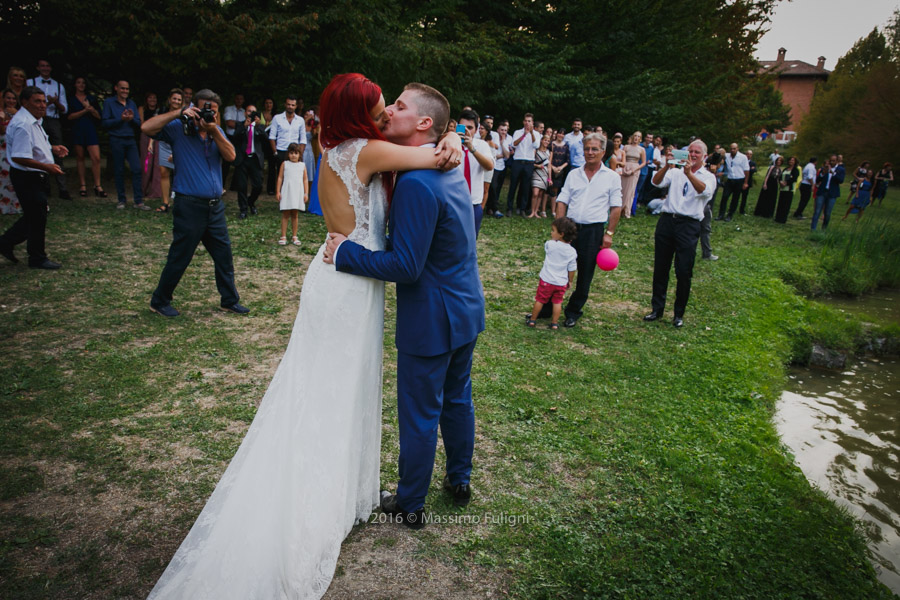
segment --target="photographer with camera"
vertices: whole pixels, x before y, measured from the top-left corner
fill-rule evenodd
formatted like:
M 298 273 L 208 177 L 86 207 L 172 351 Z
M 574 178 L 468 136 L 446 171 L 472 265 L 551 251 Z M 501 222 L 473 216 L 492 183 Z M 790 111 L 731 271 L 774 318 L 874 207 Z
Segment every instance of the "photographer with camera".
M 146 135 L 170 144 L 177 174 L 173 184 L 175 199 L 173 214 L 173 239 L 161 277 L 150 303 L 151 310 L 166 317 L 178 316 L 178 312 L 171 304 L 173 292 L 192 259 L 198 243 L 202 242 L 214 261 L 217 288 L 221 296 L 221 309 L 238 314 L 247 314 L 249 310 L 240 304 L 234 281 L 233 258 L 222 199 L 222 160 L 231 161 L 235 160 L 235 150 L 217 123 L 220 97 L 210 90 L 202 89 L 194 96 L 195 106 L 183 109 L 175 109 L 149 119 L 140 127 Z
M 236 123 L 232 139 L 235 147 L 236 157 L 233 164 L 235 171 L 233 179 L 234 187 L 237 191 L 240 213 L 238 218 L 243 219 L 247 217 L 248 210 L 253 215 L 257 214 L 256 202 L 262 190 L 264 152 L 269 142 L 267 133 L 261 122 L 261 115 L 253 104 L 247 106 L 245 120 Z M 248 178 L 252 189 L 248 199 L 247 188 Z

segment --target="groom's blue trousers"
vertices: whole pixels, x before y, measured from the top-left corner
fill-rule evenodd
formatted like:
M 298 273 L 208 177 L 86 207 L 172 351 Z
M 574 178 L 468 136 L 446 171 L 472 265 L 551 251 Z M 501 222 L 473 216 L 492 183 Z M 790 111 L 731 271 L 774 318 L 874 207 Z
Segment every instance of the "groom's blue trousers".
M 398 503 L 403 510 L 412 512 L 423 508 L 430 484 L 436 451 L 438 427 L 440 427 L 446 453 L 446 471 L 453 485 L 469 483 L 474 445 L 474 409 L 472 400 L 471 371 L 475 340 L 459 348 L 438 356 L 424 357 L 398 352 L 398 413 L 400 445 Z

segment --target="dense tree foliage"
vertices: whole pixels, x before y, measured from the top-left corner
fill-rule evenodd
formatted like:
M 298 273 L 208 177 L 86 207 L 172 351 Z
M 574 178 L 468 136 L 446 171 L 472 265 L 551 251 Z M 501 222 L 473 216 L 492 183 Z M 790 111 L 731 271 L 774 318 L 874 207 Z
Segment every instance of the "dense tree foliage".
M 900 159 L 900 11 L 896 11 L 882 33 L 877 28 L 856 43 L 850 51 L 838 61 L 834 71 L 814 99 L 809 115 L 805 118 L 799 131 L 798 152 L 802 155 L 841 153 L 852 168 L 864 160 L 870 161 L 876 170 L 887 160 L 896 165 Z
M 550 123 L 567 125 L 573 116 L 623 132 L 650 127 L 681 139 L 693 134 L 713 139 L 730 139 L 783 124 L 788 116 L 768 77 L 757 76 L 753 52 L 777 0 L 586 0 L 579 2 L 508 0 L 435 0 L 419 4 L 396 0 L 233 0 L 229 2 L 173 0 L 125 5 L 111 0 L 48 0 L 17 5 L 0 11 L 0 34 L 8 61 L 30 69 L 39 54 L 47 54 L 60 74 L 84 73 L 97 82 L 128 76 L 134 90 L 164 90 L 174 84 L 211 87 L 227 96 L 238 89 L 257 99 L 264 92 L 280 97 L 290 90 L 312 103 L 333 74 L 345 71 L 361 71 L 381 83 L 390 98 L 409 80 L 425 81 L 443 90 L 455 107 L 470 104 L 485 112 L 509 116 L 514 126 L 526 110 Z

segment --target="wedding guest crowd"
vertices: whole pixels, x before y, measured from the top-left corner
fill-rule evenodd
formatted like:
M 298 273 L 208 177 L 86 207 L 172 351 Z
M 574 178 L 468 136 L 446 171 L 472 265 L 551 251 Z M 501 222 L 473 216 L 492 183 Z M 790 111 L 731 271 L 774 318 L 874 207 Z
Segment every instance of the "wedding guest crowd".
M 477 233 L 483 216 L 541 218 L 565 215 L 572 217 L 579 231 L 572 244 L 579 254 L 576 286 L 565 310 L 564 326 L 572 327 L 583 313 L 595 266 L 591 255 L 610 244 L 621 214 L 630 219 L 643 204 L 651 215 L 676 214 L 682 197 L 655 183 L 656 175 L 667 168 L 674 148 L 691 149 L 694 137 L 684 146 L 664 145 L 663 136 L 635 131 L 627 139 L 619 132 L 606 134 L 602 125 L 587 125 L 577 116 L 568 130 L 537 119 L 530 111 L 523 116 L 522 126 L 510 134 L 509 122 L 465 107 L 459 115 L 465 158 L 459 166 L 470 188 Z M 157 212 L 168 213 L 178 192 L 178 160 L 173 153 L 170 135 L 152 136 L 141 125 L 161 115 L 177 115 L 192 107 L 200 120 L 208 98 L 195 100 L 192 86 L 171 87 L 164 97 L 152 91 L 140 91 L 140 107 L 126 78 L 115 82 L 112 93 L 101 102 L 86 76 L 74 77 L 70 90 L 54 77 L 49 60 L 37 60 L 33 79 L 19 67 L 10 67 L 0 103 L 0 214 L 23 212 L 27 215 L 3 236 L 2 254 L 12 261 L 23 231 L 42 230 L 29 250 L 30 262 L 44 264 L 43 242 L 50 179 L 55 179 L 60 199 L 70 199 L 62 164 L 65 148 L 63 122 L 75 157 L 79 197 L 107 198 L 101 179 L 101 128 L 106 134 L 116 190 L 117 209 L 127 206 L 126 167 L 131 176 L 131 201 L 136 209 L 151 211 L 144 199 L 160 198 Z M 301 204 L 307 212 L 320 215 L 316 185 L 321 156 L 317 107 L 304 108 L 303 100 L 288 93 L 279 112 L 274 97 L 261 95 L 256 104 L 240 90 L 215 119 L 234 152 L 234 160 L 221 153 L 221 198 L 229 189 L 237 193 L 238 219 L 258 214 L 261 191 L 276 196 L 279 173 L 292 147 L 299 151 L 306 193 Z M 815 156 L 801 169 L 797 157 L 782 156 L 776 148 L 762 178 L 754 215 L 784 224 L 790 214 L 800 220 L 808 203 L 815 199 L 811 229 L 827 228 L 846 173 L 841 155 L 833 155 L 821 169 Z M 713 176 L 712 192 L 696 193 L 691 205 L 708 198 L 697 214 L 702 259 L 716 261 L 711 240 L 715 194 L 722 190 L 716 221 L 730 222 L 736 214 L 745 215 L 749 191 L 753 188 L 757 166 L 751 150 L 742 153 L 737 142 L 731 142 L 727 153 L 718 143 L 703 156 L 704 172 Z M 47 106 L 38 121 L 53 151 L 43 154 L 43 146 L 32 131 L 33 154 L 51 160 L 58 168 L 23 168 L 11 162 L 8 131 L 15 115 L 21 112 L 23 94 L 30 86 L 41 91 Z M 894 175 L 888 162 L 877 172 L 865 161 L 852 173 L 848 212 L 860 219 L 868 205 L 881 202 Z M 673 251 L 677 276 L 689 280 L 688 247 L 679 246 Z M 162 291 L 153 301 L 166 312 L 171 291 Z M 223 304 L 237 304 L 237 293 L 225 289 Z M 289 218 L 296 245 L 296 210 L 292 203 Z M 685 283 L 677 300 L 676 317 L 681 320 Z M 19 179 L 27 199 L 24 205 L 14 180 Z M 506 183 L 506 212 L 501 212 L 501 194 Z M 796 189 L 800 189 L 800 200 L 791 214 Z M 189 120 L 172 119 L 176 124 L 186 128 Z M 34 183 L 39 180 L 44 194 L 36 194 Z M 217 265 L 228 261 L 224 254 L 216 257 Z M 162 279 L 172 281 L 168 266 Z M 16 175 L 17 170 L 41 175 Z M 654 308 L 661 302 L 657 288 Z M 162 281 L 160 291 L 172 286 Z M 45 213 L 35 215 L 42 204 Z M 669 247 L 658 241 L 658 249 Z

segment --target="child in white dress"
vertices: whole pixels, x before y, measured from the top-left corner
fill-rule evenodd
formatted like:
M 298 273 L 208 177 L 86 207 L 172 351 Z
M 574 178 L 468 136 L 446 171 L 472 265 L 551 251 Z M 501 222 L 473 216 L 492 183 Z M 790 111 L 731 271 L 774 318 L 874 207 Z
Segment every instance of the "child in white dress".
M 301 245 L 297 236 L 299 211 L 305 211 L 306 203 L 309 196 L 309 181 L 307 177 L 305 165 L 301 160 L 300 144 L 291 143 L 287 151 L 288 160 L 283 163 L 280 168 L 277 181 L 277 198 L 282 217 L 280 245 L 287 245 L 286 235 L 288 222 L 291 221 L 292 229 L 292 244 Z

